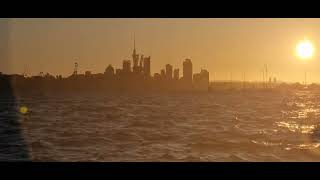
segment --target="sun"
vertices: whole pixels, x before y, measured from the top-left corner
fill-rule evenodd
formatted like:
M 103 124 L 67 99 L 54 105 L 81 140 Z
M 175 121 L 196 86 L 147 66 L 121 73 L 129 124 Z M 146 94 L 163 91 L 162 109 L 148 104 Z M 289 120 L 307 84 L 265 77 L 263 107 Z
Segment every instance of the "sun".
M 311 42 L 307 40 L 305 40 L 300 42 L 299 42 L 296 47 L 296 52 L 299 57 L 304 60 L 307 59 L 311 58 L 313 56 L 314 52 L 314 48 Z

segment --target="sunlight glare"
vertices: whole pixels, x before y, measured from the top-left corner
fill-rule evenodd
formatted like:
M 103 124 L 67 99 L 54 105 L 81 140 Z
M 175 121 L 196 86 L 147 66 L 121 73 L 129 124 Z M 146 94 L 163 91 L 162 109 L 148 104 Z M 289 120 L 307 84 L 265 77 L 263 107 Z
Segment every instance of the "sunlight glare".
M 304 60 L 305 59 L 311 58 L 313 56 L 314 50 L 313 46 L 311 42 L 307 40 L 305 40 L 297 44 L 296 48 L 296 52 L 299 57 Z

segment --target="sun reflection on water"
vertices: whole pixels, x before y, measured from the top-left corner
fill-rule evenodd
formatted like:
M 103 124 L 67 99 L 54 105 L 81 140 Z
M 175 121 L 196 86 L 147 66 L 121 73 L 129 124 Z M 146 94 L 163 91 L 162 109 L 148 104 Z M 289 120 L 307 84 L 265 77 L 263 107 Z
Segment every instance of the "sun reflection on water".
M 312 133 L 316 126 L 314 125 L 302 125 L 297 123 L 293 121 L 285 122 L 286 121 L 282 121 L 280 122 L 276 122 L 277 126 L 287 128 L 289 131 L 294 132 L 298 132 L 304 134 Z
M 284 136 L 293 140 L 289 143 L 283 144 L 285 150 L 289 151 L 296 150 L 307 150 L 314 155 L 319 156 L 320 154 L 320 120 L 319 122 L 320 114 L 320 105 L 317 104 L 317 99 L 319 95 L 314 93 L 306 92 L 297 93 L 285 102 L 284 101 L 285 107 L 281 110 L 282 116 L 280 121 L 275 122 L 275 128 L 280 129 Z

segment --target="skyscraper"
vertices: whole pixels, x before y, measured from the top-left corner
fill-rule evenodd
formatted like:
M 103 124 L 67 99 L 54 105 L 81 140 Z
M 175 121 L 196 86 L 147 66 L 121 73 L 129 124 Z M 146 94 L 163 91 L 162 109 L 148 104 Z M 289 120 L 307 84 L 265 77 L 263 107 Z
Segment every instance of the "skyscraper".
M 143 68 L 144 76 L 146 77 L 150 77 L 150 72 L 151 74 L 150 67 L 150 55 L 149 57 L 145 57 L 143 61 Z
M 123 71 L 124 73 L 128 73 L 131 72 L 131 64 L 130 60 L 124 60 L 123 63 Z
M 143 67 L 144 56 L 142 55 L 140 55 L 140 61 L 139 68 L 139 72 L 141 72 Z
M 136 52 L 135 45 L 135 38 L 134 41 L 134 47 L 132 56 L 133 62 L 133 72 L 138 73 L 139 71 L 139 56 Z
M 179 69 L 174 69 L 174 80 L 179 80 Z
M 190 59 L 186 59 L 183 63 L 183 79 L 186 83 L 191 84 L 192 84 L 192 78 L 193 72 L 192 67 L 192 63 Z
M 161 69 L 161 78 L 164 79 L 165 79 L 165 69 Z
M 200 74 L 202 79 L 203 79 L 205 83 L 209 83 L 209 72 L 207 70 L 203 69 L 202 68 Z
M 168 64 L 166 66 L 166 79 L 168 80 L 172 80 L 172 73 L 173 69 L 172 65 Z

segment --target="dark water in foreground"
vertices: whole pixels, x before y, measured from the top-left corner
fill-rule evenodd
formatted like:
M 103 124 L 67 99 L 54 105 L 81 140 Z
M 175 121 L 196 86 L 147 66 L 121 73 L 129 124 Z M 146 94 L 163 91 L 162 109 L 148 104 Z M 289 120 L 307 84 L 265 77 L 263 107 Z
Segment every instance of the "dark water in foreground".
M 2 106 L 0 114 L 0 140 L 0 160 L 68 161 L 320 161 L 320 117 L 320 93 L 305 91 L 299 91 L 283 93 L 277 92 L 231 92 L 224 92 L 193 94 L 134 94 L 101 95 L 97 94 L 85 95 L 45 95 L 18 97 L 15 104 L 5 97 L 0 99 Z M 19 113 L 17 108 L 23 105 L 27 106 L 30 112 L 25 115 Z M 14 118 L 18 120 L 16 124 L 2 122 Z M 13 108 L 7 108 L 10 103 Z M 16 133 L 18 128 L 20 134 Z

